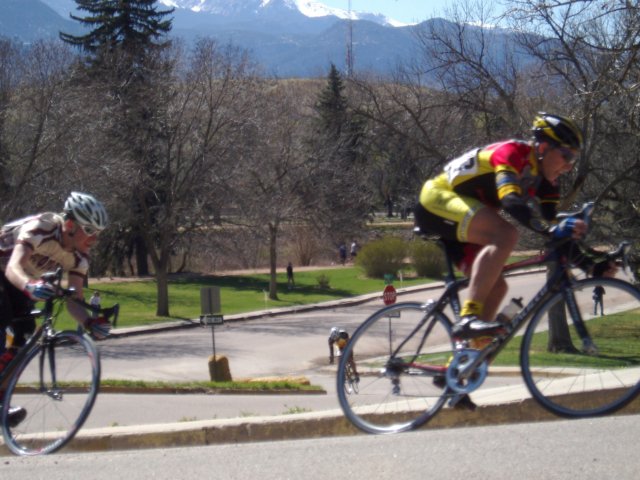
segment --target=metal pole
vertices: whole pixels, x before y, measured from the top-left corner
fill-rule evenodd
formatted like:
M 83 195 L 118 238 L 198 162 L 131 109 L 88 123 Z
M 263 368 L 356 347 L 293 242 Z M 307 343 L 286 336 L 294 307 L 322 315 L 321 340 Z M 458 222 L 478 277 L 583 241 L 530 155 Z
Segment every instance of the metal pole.
M 213 357 L 214 363 L 216 360 L 216 356 L 215 339 L 215 335 L 214 330 L 215 332 L 215 326 L 212 325 L 211 330 L 212 328 L 212 339 L 213 353 Z

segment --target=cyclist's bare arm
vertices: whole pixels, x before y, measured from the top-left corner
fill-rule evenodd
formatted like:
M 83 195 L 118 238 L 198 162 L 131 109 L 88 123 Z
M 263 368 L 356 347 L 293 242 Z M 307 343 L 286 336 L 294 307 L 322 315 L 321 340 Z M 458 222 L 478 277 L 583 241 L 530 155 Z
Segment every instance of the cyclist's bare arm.
M 20 290 L 23 290 L 30 279 L 25 270 L 25 267 L 28 263 L 31 257 L 33 251 L 29 246 L 22 244 L 17 244 L 14 248 L 8 262 L 5 272 L 6 277 L 14 286 Z
M 66 302 L 68 311 L 79 324 L 85 326 L 89 320 L 89 317 L 85 308 L 78 303 L 71 301 Z M 75 294 L 73 298 L 80 300 L 84 300 L 83 288 L 84 284 L 84 279 L 82 276 L 75 274 L 68 274 L 68 287 L 75 289 Z

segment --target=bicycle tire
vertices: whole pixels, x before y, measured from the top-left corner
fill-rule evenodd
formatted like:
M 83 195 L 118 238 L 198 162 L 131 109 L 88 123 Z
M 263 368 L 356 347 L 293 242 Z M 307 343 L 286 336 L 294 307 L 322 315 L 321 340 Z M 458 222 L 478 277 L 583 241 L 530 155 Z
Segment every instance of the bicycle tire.
M 414 429 L 424 424 L 440 410 L 450 396 L 449 390 L 444 384 L 444 373 L 453 353 L 453 342 L 451 338 L 451 322 L 443 313 L 431 310 L 430 306 L 414 302 L 405 302 L 386 307 L 375 313 L 361 324 L 351 337 L 340 360 L 337 377 L 337 391 L 340 405 L 347 419 L 356 427 L 366 432 L 376 434 L 397 433 Z M 343 386 L 346 379 L 347 362 L 352 352 L 360 373 L 359 395 L 346 395 Z M 423 368 L 428 362 L 429 370 Z M 436 381 L 436 376 L 440 376 L 440 381 Z M 400 348 L 404 340 L 408 341 Z
M 53 337 L 38 342 L 27 354 L 14 372 L 5 391 L 4 401 L 1 418 L 5 443 L 14 454 L 26 456 L 47 454 L 57 451 L 68 443 L 82 426 L 90 413 L 98 393 L 100 380 L 100 362 L 98 350 L 90 338 L 72 331 L 57 332 Z M 17 425 L 12 427 L 8 423 L 8 409 L 10 405 L 26 408 L 26 418 Z
M 547 410 L 562 417 L 577 418 L 605 415 L 624 407 L 640 393 L 640 343 L 640 291 L 626 281 L 608 278 L 591 278 L 575 282 L 570 291 L 578 311 L 588 332 L 591 343 L 584 344 L 561 291 L 544 303 L 528 325 L 522 340 L 520 359 L 524 381 L 535 400 Z M 560 343 L 552 332 L 557 330 L 558 316 L 566 315 L 569 335 L 570 343 Z M 604 315 L 594 314 L 593 289 L 599 285 L 605 288 Z

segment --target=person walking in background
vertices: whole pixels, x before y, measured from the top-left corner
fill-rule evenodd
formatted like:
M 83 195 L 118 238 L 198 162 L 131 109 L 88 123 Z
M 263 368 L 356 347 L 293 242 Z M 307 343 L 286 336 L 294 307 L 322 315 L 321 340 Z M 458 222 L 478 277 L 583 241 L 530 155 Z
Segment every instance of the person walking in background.
M 597 315 L 597 310 L 599 304 L 600 307 L 600 316 L 603 316 L 603 297 L 606 292 L 604 288 L 600 284 L 594 288 L 592 297 L 594 301 L 594 315 Z
M 289 290 L 293 289 L 295 285 L 294 280 L 293 267 L 291 262 L 289 262 L 286 269 L 287 274 L 287 278 L 288 288 Z
M 358 246 L 356 240 L 353 240 L 350 250 L 351 261 L 354 262 L 357 255 Z
M 339 249 L 339 254 L 340 262 L 343 266 L 344 265 L 346 264 L 347 254 L 347 248 L 344 242 L 340 244 Z
M 96 310 L 100 308 L 101 304 L 101 299 L 100 294 L 98 291 L 94 291 L 94 292 L 89 302 L 92 307 L 96 307 Z M 91 316 L 95 319 L 98 315 L 97 311 L 91 311 Z

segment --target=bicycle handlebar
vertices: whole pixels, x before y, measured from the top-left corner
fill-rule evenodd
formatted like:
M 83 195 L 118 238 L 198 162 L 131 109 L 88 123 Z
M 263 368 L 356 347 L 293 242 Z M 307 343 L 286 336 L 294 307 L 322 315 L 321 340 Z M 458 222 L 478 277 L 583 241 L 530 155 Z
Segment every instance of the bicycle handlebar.
M 595 204 L 592 200 L 589 202 L 585 202 L 579 210 L 574 212 L 559 212 L 556 216 L 557 219 L 560 220 L 573 217 L 582 219 L 589 226 L 592 217 Z
M 65 288 L 61 286 L 63 270 L 60 266 L 55 271 L 46 273 L 40 276 L 42 280 L 51 284 L 56 290 L 56 296 L 46 302 L 52 301 L 56 298 L 69 298 L 76 303 L 87 309 L 99 314 L 102 314 L 107 320 L 111 320 L 112 316 L 114 326 L 117 321 L 119 313 L 119 304 L 116 304 L 110 307 L 100 308 L 102 307 L 96 307 L 87 303 L 82 299 L 72 298 L 77 290 L 73 287 Z

